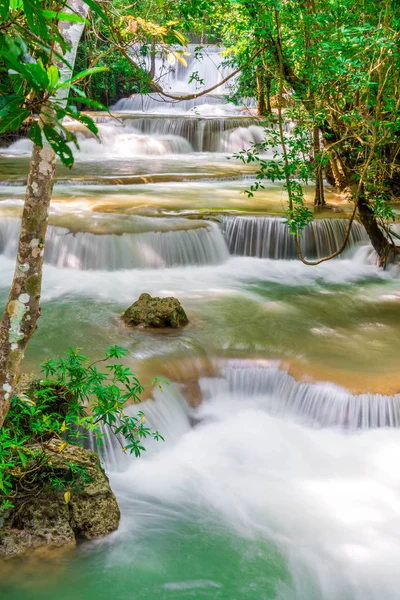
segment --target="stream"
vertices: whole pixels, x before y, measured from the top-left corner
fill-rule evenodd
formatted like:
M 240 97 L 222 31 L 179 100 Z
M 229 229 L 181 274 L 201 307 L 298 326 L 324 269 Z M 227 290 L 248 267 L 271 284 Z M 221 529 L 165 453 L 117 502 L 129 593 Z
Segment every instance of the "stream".
M 376 265 L 363 226 L 354 223 L 348 249 L 342 257 L 311 268 L 299 262 L 282 218 L 286 198 L 280 185 L 271 182 L 251 199 L 244 192 L 254 179 L 254 168 L 231 157 L 262 137 L 262 129 L 248 107 L 224 106 L 222 97 L 209 97 L 194 107 L 138 97 L 117 102 L 118 119 L 97 115 L 103 144 L 79 130 L 80 147 L 73 170 L 58 168 L 46 248 L 40 325 L 28 347 L 23 368 L 26 373 L 38 370 L 39 362 L 77 346 L 96 359 L 110 343 L 128 348 L 127 363 L 145 384 L 146 398 L 141 407 L 150 425 L 162 433 L 166 442 L 151 442 L 141 459 L 124 457 L 112 444 L 103 451 L 103 459 L 123 514 L 119 530 L 105 539 L 81 545 L 56 557 L 13 561 L 1 569 L 0 596 L 8 600 L 167 600 L 171 599 L 278 600 L 394 600 L 399 598 L 400 524 L 400 375 L 397 363 L 400 352 L 400 279 L 395 268 L 382 271 Z M 0 152 L 0 301 L 4 305 L 12 277 L 31 142 L 20 139 Z M 191 321 L 184 330 L 166 334 L 127 330 L 117 318 L 143 291 L 157 296 L 177 296 Z M 350 210 L 328 190 L 325 197 L 339 208 L 319 213 L 302 238 L 302 249 L 309 258 L 319 258 L 341 247 Z M 152 392 L 150 381 L 157 375 L 172 382 Z M 178 74 L 169 89 L 183 91 Z M 312 200 L 312 187 L 306 189 L 306 199 Z

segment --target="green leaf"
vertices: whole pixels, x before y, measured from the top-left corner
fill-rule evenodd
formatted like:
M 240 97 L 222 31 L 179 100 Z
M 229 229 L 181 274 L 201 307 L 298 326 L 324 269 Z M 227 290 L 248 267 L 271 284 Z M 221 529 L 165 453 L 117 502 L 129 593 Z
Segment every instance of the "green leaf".
M 57 87 L 62 88 L 68 87 L 71 83 L 75 83 L 81 80 L 90 75 L 101 72 L 108 71 L 109 69 L 108 67 L 104 66 L 100 67 L 94 67 L 80 72 L 71 78 L 65 81 Z
M 9 10 L 10 6 L 9 0 L 2 0 L 2 1 L 0 4 L 0 16 L 2 19 L 6 19 L 9 14 Z
M 98 128 L 96 124 L 90 116 L 80 114 L 76 117 L 80 122 L 84 123 L 89 130 L 90 131 L 96 135 L 97 135 L 98 132 Z
M 49 79 L 46 71 L 43 66 L 33 63 L 25 64 L 25 70 L 27 74 L 27 78 L 33 88 L 39 91 L 46 90 L 49 85 Z
M 1 120 L 0 127 L 0 133 L 11 131 L 16 131 L 21 125 L 26 118 L 30 115 L 30 111 L 26 109 L 19 109 L 6 116 Z
M 52 65 L 48 68 L 47 73 L 50 88 L 54 90 L 57 85 L 59 80 L 59 72 L 56 66 Z
M 71 85 L 71 90 L 73 90 L 77 95 L 81 97 L 86 98 L 86 95 L 84 91 L 82 90 L 77 86 Z
M 15 94 L 7 96 L 0 96 L 0 117 L 4 116 L 10 112 L 15 110 L 18 107 L 25 101 L 25 97 L 18 95 Z
M 43 147 L 42 137 L 42 133 L 39 125 L 37 122 L 33 122 L 30 128 L 29 133 L 29 137 L 35 145 L 40 146 L 38 147 Z
M 68 99 L 70 100 L 68 101 L 73 102 L 86 104 L 92 107 L 97 109 L 102 110 L 109 112 L 108 108 L 106 106 L 99 102 L 86 97 L 72 98 L 74 97 Z M 76 91 L 74 86 L 74 91 Z
M 41 5 L 41 0 L 23 0 L 23 6 L 27 22 L 32 31 L 38 34 L 38 36 L 45 40 L 49 39 L 49 36 Z
M 42 11 L 43 16 L 47 19 L 56 19 L 62 21 L 66 21 L 74 23 L 82 23 L 89 24 L 89 21 L 85 18 L 75 13 L 59 12 L 47 10 Z
M 8 52 L 1 51 L 0 55 L 4 58 L 5 62 L 9 64 L 15 72 L 27 80 L 30 86 L 37 91 L 39 91 L 47 89 L 49 82 L 46 70 L 40 65 L 36 63 L 24 63 Z
M 21 462 L 24 468 L 25 467 L 26 467 L 27 462 L 27 458 L 23 451 L 21 449 L 17 448 L 17 451 L 19 455 Z
M 60 134 L 49 125 L 45 125 L 43 130 L 46 138 L 56 154 L 60 158 L 64 165 L 69 167 L 73 165 L 74 160 L 72 151 Z
M 108 18 L 105 14 L 104 12 L 95 0 L 84 0 L 85 4 L 96 14 L 107 24 L 111 24 Z

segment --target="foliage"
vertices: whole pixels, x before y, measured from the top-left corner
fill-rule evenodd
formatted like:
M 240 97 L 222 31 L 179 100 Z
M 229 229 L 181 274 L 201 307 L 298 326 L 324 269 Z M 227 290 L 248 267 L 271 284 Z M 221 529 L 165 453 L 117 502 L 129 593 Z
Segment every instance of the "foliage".
M 0 44 L 0 134 L 15 131 L 24 124 L 28 129 L 28 135 L 35 144 L 42 147 L 44 142 L 50 145 L 65 165 L 70 166 L 74 163 L 70 142 L 78 146 L 77 138 L 61 121 L 67 116 L 85 124 L 96 135 L 98 131 L 97 126 L 89 116 L 81 114 L 76 105 L 76 98 L 70 98 L 66 101 L 65 96 L 71 87 L 81 103 L 96 108 L 104 108 L 100 103 L 90 100 L 78 85 L 84 78 L 105 68 L 99 67 L 76 73 L 66 81 L 60 76 L 63 68 L 69 66 L 68 59 L 69 45 L 60 32 L 58 24 L 63 21 L 86 24 L 86 19 L 71 11 L 66 0 L 55 0 L 42 3 L 37 0 L 12 0 L 1 3 Z M 101 18 L 106 16 L 94 0 L 85 0 L 86 4 Z
M 399 191 L 400 171 L 399 153 L 400 109 L 400 10 L 399 3 L 388 0 L 378 3 L 368 0 L 359 5 L 347 0 L 314 0 L 256 3 L 245 0 L 232 0 L 233 18 L 225 18 L 223 27 L 235 56 L 246 55 L 258 44 L 264 49 L 261 58 L 265 71 L 272 75 L 280 106 L 277 128 L 282 128 L 290 115 L 284 109 L 288 95 L 297 123 L 310 132 L 317 131 L 322 144 L 310 146 L 310 165 L 314 166 L 316 175 L 328 162 L 332 168 L 338 190 L 352 200 L 384 265 L 390 246 L 385 239 L 391 237 L 390 224 L 395 218 L 392 203 Z M 284 179 L 289 198 L 288 209 L 288 222 L 292 233 L 296 234 L 309 219 L 302 202 L 302 191 L 298 184 L 305 181 L 299 174 L 300 163 L 291 150 L 297 142 L 286 134 L 280 141 L 281 151 L 276 168 L 254 149 L 241 158 L 259 164 L 258 185 L 271 170 L 276 179 Z M 254 76 L 244 71 L 241 83 L 254 90 Z M 276 140 L 267 129 L 272 149 L 276 148 Z M 301 141 L 302 134 L 298 131 L 292 134 Z M 311 168 L 307 178 L 315 178 Z
M 105 8 L 108 18 L 107 23 L 95 14 L 91 16 L 90 26 L 86 30 L 84 43 L 80 46 L 75 69 L 80 70 L 97 66 L 106 67 L 105 71 L 97 73 L 87 79 L 84 92 L 90 97 L 103 102 L 108 106 L 122 96 L 128 96 L 134 93 L 147 93 L 153 91 L 158 84 L 162 84 L 162 80 L 154 81 L 154 67 L 156 55 L 165 63 L 165 72 L 162 77 L 179 62 L 185 66 L 187 53 L 184 47 L 189 41 L 177 28 L 185 24 L 176 17 L 177 12 L 171 9 L 171 5 L 165 5 L 149 0 L 132 4 L 120 0 Z M 157 24 L 151 17 L 157 13 Z
M 81 445 L 89 435 L 94 436 L 97 444 L 101 447 L 105 435 L 114 435 L 121 445 L 122 450 L 133 454 L 138 458 L 144 450 L 143 440 L 148 437 L 158 440 L 163 439 L 161 435 L 147 427 L 143 412 L 139 411 L 135 416 L 124 414 L 126 403 L 138 402 L 144 389 L 129 368 L 114 362 L 127 354 L 126 349 L 113 345 L 106 350 L 104 358 L 92 363 L 76 349 L 70 349 L 65 357 L 45 361 L 40 369 L 46 378 L 30 383 L 25 391 L 14 396 L 4 425 L 0 432 L 0 498 L 6 506 L 16 498 L 34 493 L 48 485 L 58 490 L 74 489 L 87 482 L 87 473 L 71 462 L 67 479 L 61 476 L 47 459 L 45 452 L 51 439 L 63 440 L 57 451 L 62 452 L 68 443 Z M 105 363 L 105 370 L 100 370 L 99 365 Z
M 280 181 L 284 182 L 283 188 L 290 194 L 293 200 L 293 206 L 286 209 L 285 214 L 290 233 L 297 234 L 301 232 L 307 224 L 313 220 L 313 215 L 305 205 L 302 184 L 306 184 L 314 178 L 315 168 L 313 163 L 309 158 L 312 153 L 312 142 L 308 125 L 298 120 L 292 130 L 284 133 L 284 142 L 286 150 L 286 162 L 282 153 L 282 142 L 279 128 L 277 123 L 265 122 L 263 124 L 265 135 L 264 141 L 252 145 L 251 149 L 242 151 L 234 157 L 245 163 L 256 163 L 258 168 L 256 179 L 246 192 L 251 198 L 257 190 L 265 188 L 264 181 Z M 267 152 L 272 151 L 272 157 L 267 159 Z M 286 117 L 294 116 L 288 112 Z

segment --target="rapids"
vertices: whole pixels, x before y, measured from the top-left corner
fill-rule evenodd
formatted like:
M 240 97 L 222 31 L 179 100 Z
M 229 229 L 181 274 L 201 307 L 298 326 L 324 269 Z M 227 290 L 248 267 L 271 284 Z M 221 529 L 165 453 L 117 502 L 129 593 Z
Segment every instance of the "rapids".
M 45 253 L 41 321 L 25 355 L 24 371 L 37 372 L 40 361 L 63 353 L 70 346 L 82 348 L 94 361 L 110 343 L 128 348 L 127 362 L 147 388 L 141 407 L 150 426 L 162 433 L 166 442 L 146 443 L 147 451 L 139 461 L 123 454 L 116 440 L 107 439 L 100 454 L 122 509 L 121 528 L 108 538 L 50 558 L 28 559 L 0 566 L 0 596 L 12 600 L 180 600 L 397 600 L 400 587 L 400 476 L 399 471 L 400 379 L 397 360 L 400 353 L 400 279 L 397 270 L 377 268 L 363 227 L 354 222 L 348 248 L 341 258 L 309 268 L 298 260 L 283 218 L 285 195 L 280 184 L 267 182 L 264 190 L 250 199 L 244 194 L 254 177 L 254 167 L 237 162 L 231 155 L 262 139 L 263 131 L 247 99 L 240 108 L 224 101 L 228 86 L 221 93 L 179 103 L 163 101 L 156 95 L 121 98 L 113 108 L 115 116 L 96 114 L 102 144 L 74 122 L 65 123 L 79 135 L 80 147 L 73 170 L 58 168 Z M 5 304 L 13 270 L 31 141 L 21 139 L 0 150 L 0 301 Z M 142 293 L 179 297 L 191 321 L 184 330 L 170 333 L 134 331 L 122 326 L 118 317 Z M 348 224 L 349 209 L 327 188 L 328 210 L 319 213 L 300 239 L 303 251 L 308 258 L 320 258 L 340 247 Z M 209 46 L 204 62 L 191 55 L 187 72 L 179 63 L 169 71 L 158 56 L 156 68 L 166 87 L 178 95 L 196 90 L 196 82 L 188 83 L 188 74 L 198 71 L 206 87 L 220 81 L 228 71 L 217 47 Z M 150 385 L 155 375 L 172 382 L 159 389 Z M 313 188 L 308 187 L 305 198 L 311 207 Z

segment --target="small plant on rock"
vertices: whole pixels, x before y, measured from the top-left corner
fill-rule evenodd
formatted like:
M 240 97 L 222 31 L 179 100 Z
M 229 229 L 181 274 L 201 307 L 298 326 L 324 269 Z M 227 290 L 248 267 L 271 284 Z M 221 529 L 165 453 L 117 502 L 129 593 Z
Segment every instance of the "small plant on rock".
M 135 375 L 128 367 L 114 362 L 127 354 L 127 350 L 118 346 L 110 346 L 102 359 L 92 362 L 77 349 L 70 348 L 65 358 L 61 357 L 45 361 L 40 367 L 45 379 L 33 380 L 20 386 L 20 392 L 13 397 L 7 418 L 0 432 L 0 507 L 11 507 L 14 501 L 39 494 L 47 485 L 58 491 L 74 489 L 89 483 L 85 468 L 70 462 L 60 472 L 49 457 L 49 453 L 61 454 L 68 444 L 81 445 L 89 435 L 94 436 L 97 444 L 102 446 L 104 435 L 115 435 L 124 451 L 140 456 L 145 449 L 143 439 L 150 437 L 156 440 L 163 439 L 161 435 L 147 427 L 143 412 L 139 411 L 135 416 L 124 414 L 126 403 L 138 402 L 144 389 Z M 100 365 L 104 365 L 104 370 L 100 369 Z

